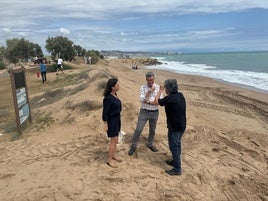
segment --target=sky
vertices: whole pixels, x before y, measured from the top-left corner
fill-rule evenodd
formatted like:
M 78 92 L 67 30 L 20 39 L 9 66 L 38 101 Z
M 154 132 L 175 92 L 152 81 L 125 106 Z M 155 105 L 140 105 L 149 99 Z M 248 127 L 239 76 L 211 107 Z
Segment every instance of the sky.
M 36 0 L 1 0 L 0 5 L 0 46 L 6 46 L 6 39 L 23 38 L 31 42 L 39 44 L 42 48 L 43 52 L 46 52 L 45 48 L 46 40 L 50 37 L 64 36 L 71 40 L 75 45 L 79 45 L 87 50 L 100 50 L 141 51 L 175 51 L 179 52 L 204 51 L 268 51 L 268 0 L 157 0 L 74 0 L 59 0 L 55 1 L 49 0 L 44 1 Z

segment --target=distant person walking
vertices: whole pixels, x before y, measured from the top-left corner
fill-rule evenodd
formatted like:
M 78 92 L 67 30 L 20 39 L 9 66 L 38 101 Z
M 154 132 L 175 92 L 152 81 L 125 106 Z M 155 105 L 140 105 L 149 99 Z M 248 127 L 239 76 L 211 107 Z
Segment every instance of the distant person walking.
M 166 173 L 170 175 L 181 175 L 181 139 L 186 128 L 186 104 L 185 99 L 182 93 L 178 91 L 178 85 L 176 79 L 169 79 L 165 81 L 164 86 L 161 86 L 158 94 L 154 102 L 158 102 L 160 106 L 165 106 L 165 111 L 167 120 L 168 136 L 168 140 L 169 148 L 171 152 L 172 156 L 172 160 L 166 160 L 166 164 L 173 166 L 173 169 L 169 170 L 166 170 Z M 164 88 L 167 95 L 161 99 L 160 96 Z
M 57 61 L 57 70 L 56 74 L 58 75 L 58 71 L 60 71 L 61 70 L 63 74 L 63 61 L 61 57 L 59 57 Z
M 119 86 L 118 79 L 116 78 L 112 78 L 108 80 L 108 81 L 105 88 L 104 93 L 102 118 L 104 122 L 104 128 L 107 133 L 107 134 L 110 139 L 110 143 L 108 153 L 108 159 L 107 163 L 110 167 L 117 168 L 117 166 L 114 161 L 121 162 L 122 162 L 122 160 L 118 155 L 117 157 L 115 153 L 116 151 L 116 147 L 118 143 L 118 137 L 121 127 L 121 114 L 122 107 L 121 102 L 117 95 L 117 91 L 119 90 Z
M 43 85 L 46 80 L 47 82 L 46 75 L 47 67 L 46 69 L 45 59 L 44 61 L 43 59 L 40 65 L 40 69 Z
M 147 83 L 141 86 L 140 91 L 140 96 L 141 106 L 138 118 L 138 122 L 133 136 L 129 152 L 127 154 L 131 156 L 135 152 L 139 138 L 144 128 L 147 121 L 149 121 L 149 135 L 147 141 L 147 146 L 151 151 L 155 152 L 159 151 L 158 150 L 153 144 L 155 133 L 156 126 L 159 114 L 158 108 L 158 104 L 151 104 L 154 100 L 160 89 L 159 85 L 155 83 L 154 82 L 155 78 L 153 72 L 147 72 L 145 75 L 146 81 Z

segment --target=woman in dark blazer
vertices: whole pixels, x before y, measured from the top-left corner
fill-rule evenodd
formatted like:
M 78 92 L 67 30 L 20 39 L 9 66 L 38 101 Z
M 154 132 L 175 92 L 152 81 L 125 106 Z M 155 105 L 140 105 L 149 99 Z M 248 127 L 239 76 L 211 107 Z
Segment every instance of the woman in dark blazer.
M 102 118 L 104 122 L 104 128 L 107 133 L 108 137 L 111 139 L 108 152 L 108 159 L 107 164 L 115 169 L 117 166 L 114 161 L 121 162 L 123 161 L 120 157 L 115 155 L 117 143 L 118 143 L 118 137 L 121 127 L 121 114 L 122 107 L 121 102 L 117 95 L 117 91 L 119 90 L 119 86 L 118 79 L 116 78 L 112 78 L 108 80 L 108 81 L 104 91 L 103 108 Z

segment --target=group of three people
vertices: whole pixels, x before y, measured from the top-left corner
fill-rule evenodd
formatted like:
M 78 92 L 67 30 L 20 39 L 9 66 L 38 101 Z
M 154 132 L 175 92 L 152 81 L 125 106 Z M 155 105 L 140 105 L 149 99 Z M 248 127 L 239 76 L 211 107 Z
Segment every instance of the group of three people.
M 129 152 L 128 153 L 130 156 L 135 152 L 139 138 L 147 122 L 149 121 L 149 135 L 147 141 L 147 146 L 152 152 L 157 152 L 158 150 L 153 144 L 157 122 L 159 114 L 158 105 L 165 107 L 166 118 L 168 131 L 168 138 L 169 148 L 172 155 L 172 159 L 166 160 L 166 164 L 173 166 L 171 170 L 166 170 L 166 173 L 170 175 L 181 175 L 181 139 L 186 127 L 186 104 L 185 99 L 182 93 L 178 91 L 178 85 L 176 79 L 168 79 L 160 86 L 154 82 L 155 78 L 153 72 L 148 72 L 145 74 L 146 84 L 142 85 L 140 89 L 140 96 L 141 106 L 139 114 L 138 121 L 132 140 Z M 108 152 L 108 159 L 107 164 L 112 167 L 117 167 L 114 161 L 122 162 L 121 158 L 115 154 L 118 141 L 118 137 L 121 127 L 121 113 L 122 107 L 121 102 L 117 95 L 117 91 L 119 90 L 119 82 L 117 78 L 110 78 L 108 81 L 104 91 L 103 108 L 102 118 L 104 122 L 105 131 L 111 139 Z M 164 89 L 166 93 L 165 97 L 161 96 Z

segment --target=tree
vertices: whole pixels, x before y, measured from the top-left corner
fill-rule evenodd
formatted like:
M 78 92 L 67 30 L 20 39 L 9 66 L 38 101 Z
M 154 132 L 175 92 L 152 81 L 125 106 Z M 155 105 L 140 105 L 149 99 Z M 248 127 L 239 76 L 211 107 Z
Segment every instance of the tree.
M 83 48 L 81 54 L 82 58 L 83 57 L 86 55 L 87 51 L 87 50 Z
M 32 49 L 33 51 L 33 55 L 40 57 L 43 57 L 44 56 L 40 46 L 37 44 L 33 44 Z
M 54 60 L 59 56 L 64 60 L 72 61 L 74 58 L 75 54 L 75 50 L 73 46 L 73 42 L 68 39 L 67 37 L 59 36 L 57 37 L 49 37 L 46 41 L 46 45 L 45 47 L 47 50 L 51 55 Z
M 84 57 L 85 56 L 87 51 L 85 51 L 87 50 L 83 48 L 79 45 L 75 45 L 73 46 L 76 53 L 76 56 L 80 56 Z
M 85 48 L 84 50 L 80 45 L 75 45 L 73 46 L 76 53 L 76 56 L 84 56 L 86 52 Z
M 5 47 L 1 46 L 0 49 L 0 69 L 5 69 L 6 67 L 5 63 L 6 57 L 6 51 Z
M 0 61 L 4 61 L 6 57 L 6 48 L 3 46 L 1 46 L 0 49 Z
M 99 55 L 98 57 L 99 53 L 99 52 L 94 50 L 90 50 L 86 52 L 88 53 L 85 55 L 88 57 L 86 58 L 91 57 L 91 64 L 96 64 L 99 60 Z
M 14 63 L 16 63 L 21 59 L 26 60 L 26 61 L 30 58 L 34 57 L 35 56 L 43 57 L 43 54 L 40 46 L 22 38 L 18 39 L 19 38 L 13 38 L 15 39 L 10 39 L 6 41 L 7 46 L 6 51 L 6 55 L 8 60 Z

